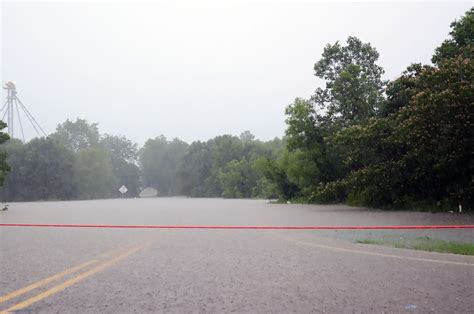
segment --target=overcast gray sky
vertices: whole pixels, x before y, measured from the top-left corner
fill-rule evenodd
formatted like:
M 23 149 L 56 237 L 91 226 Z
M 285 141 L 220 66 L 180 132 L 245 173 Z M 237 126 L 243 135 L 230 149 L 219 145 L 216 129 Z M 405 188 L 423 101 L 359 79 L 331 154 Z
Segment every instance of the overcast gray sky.
M 2 2 L 1 7 L 1 80 L 15 80 L 20 98 L 48 133 L 54 132 L 57 124 L 78 117 L 99 123 L 101 132 L 126 136 L 141 144 L 147 139 L 163 134 L 169 138 L 178 137 L 186 141 L 205 140 L 221 134 L 238 134 L 247 129 L 264 141 L 284 134 L 284 108 L 296 97 L 309 97 L 322 82 L 313 76 L 313 66 L 320 56 L 325 45 L 354 35 L 376 47 L 380 54 L 379 64 L 385 68 L 387 80 L 395 78 L 412 62 L 429 63 L 434 49 L 449 35 L 449 24 L 472 6 L 472 2 L 418 3 L 317 3 L 288 1 L 275 4 L 268 2 L 182 2 L 168 1 L 161 4 L 63 3 L 32 3 Z M 6 96 L 2 89 L 2 102 Z M 31 128 L 28 137 L 33 135 Z

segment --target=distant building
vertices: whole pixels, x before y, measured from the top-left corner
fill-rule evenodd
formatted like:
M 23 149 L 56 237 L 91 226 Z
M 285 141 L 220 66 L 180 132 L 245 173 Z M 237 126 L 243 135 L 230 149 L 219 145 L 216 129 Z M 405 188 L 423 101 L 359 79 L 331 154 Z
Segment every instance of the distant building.
M 140 192 L 139 197 L 141 198 L 154 197 L 158 196 L 158 190 L 157 190 L 153 188 L 149 187 L 144 189 Z

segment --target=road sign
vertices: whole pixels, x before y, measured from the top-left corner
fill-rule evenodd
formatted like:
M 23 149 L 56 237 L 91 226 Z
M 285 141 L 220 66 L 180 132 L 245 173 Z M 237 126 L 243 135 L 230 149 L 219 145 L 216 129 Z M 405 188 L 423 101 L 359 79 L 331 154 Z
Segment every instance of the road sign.
M 122 185 L 119 189 L 119 191 L 121 194 L 125 194 L 128 190 L 126 186 Z

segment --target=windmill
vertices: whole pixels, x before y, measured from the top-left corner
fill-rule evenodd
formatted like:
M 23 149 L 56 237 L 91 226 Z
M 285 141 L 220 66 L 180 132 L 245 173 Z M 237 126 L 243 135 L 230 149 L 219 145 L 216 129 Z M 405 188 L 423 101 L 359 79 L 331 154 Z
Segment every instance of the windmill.
M 32 126 L 38 136 L 47 136 L 46 132 L 42 128 L 33 116 L 26 107 L 20 100 L 17 95 L 16 86 L 15 82 L 9 81 L 3 84 L 3 88 L 7 90 L 7 98 L 4 104 L 0 110 L 1 120 L 5 122 L 5 117 L 7 117 L 6 124 L 7 122 L 7 132 L 11 138 L 15 138 L 15 115 L 18 122 L 21 133 L 21 135 L 24 142 L 25 138 L 22 120 L 21 118 L 20 111 L 26 116 L 29 122 Z

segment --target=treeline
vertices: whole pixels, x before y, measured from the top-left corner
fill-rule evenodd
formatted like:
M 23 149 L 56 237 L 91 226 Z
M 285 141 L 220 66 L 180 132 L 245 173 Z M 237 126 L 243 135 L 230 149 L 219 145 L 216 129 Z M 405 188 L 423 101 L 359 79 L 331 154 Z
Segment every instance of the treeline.
M 255 139 L 251 132 L 245 131 L 239 137 L 228 135 L 218 136 L 206 142 L 196 141 L 189 145 L 177 139 L 168 142 L 163 136 L 148 140 L 140 151 L 139 158 L 143 176 L 143 185 L 153 187 L 162 193 L 168 195 L 185 195 L 195 197 L 218 197 L 239 198 L 262 197 L 277 197 L 273 184 L 265 178 L 259 168 L 261 161 L 268 158 L 273 159 L 280 154 L 284 147 L 284 142 L 276 137 L 273 141 L 263 142 Z
M 124 137 L 100 134 L 97 125 L 80 119 L 60 124 L 55 133 L 46 138 L 35 139 L 25 144 L 13 139 L 3 144 L 11 170 L 8 175 L 4 164 L 0 163 L 0 180 L 5 177 L 5 184 L 0 194 L 3 200 L 81 199 L 119 197 L 118 187 L 125 185 L 129 190 L 125 196 L 135 197 L 143 187 L 154 187 L 162 195 L 184 195 L 196 197 L 218 197 L 241 198 L 260 197 L 316 203 L 346 202 L 350 204 L 384 208 L 453 209 L 461 205 L 465 210 L 474 209 L 474 45 L 474 10 L 470 9 L 460 20 L 452 23 L 450 37 L 435 50 L 431 65 L 411 64 L 398 79 L 389 82 L 382 79 L 384 69 L 376 63 L 380 55 L 373 46 L 351 36 L 346 43 L 328 44 L 314 67 L 315 76 L 325 81 L 325 88 L 318 88 L 309 99 L 298 98 L 286 108 L 286 133 L 284 138 L 266 142 L 258 141 L 248 130 L 238 137 L 229 135 L 218 136 L 205 142 L 198 141 L 188 144 L 178 139 L 169 140 L 162 136 L 147 141 L 141 149 Z M 0 143 L 6 138 L 1 134 Z
M 354 37 L 349 37 L 345 46 L 338 42 L 326 46 L 320 59 L 314 66 L 315 75 L 326 82 L 325 88 L 318 88 L 309 99 L 298 98 L 286 108 L 287 124 L 287 150 L 275 160 L 268 160 L 266 175 L 278 186 L 280 197 L 286 199 L 298 198 L 304 201 L 325 203 L 339 202 L 376 207 L 457 209 L 459 205 L 472 210 L 474 206 L 474 66 L 474 10 L 470 9 L 459 21 L 452 22 L 451 36 L 436 49 L 432 58 L 433 65 L 411 64 L 399 78 L 391 82 L 382 80 L 383 69 L 376 63 L 379 55 L 375 48 Z
M 139 189 L 140 170 L 136 164 L 137 152 L 137 145 L 126 138 L 108 135 L 100 136 L 97 125 L 78 118 L 76 122 L 67 121 L 59 125 L 56 132 L 46 138 L 36 138 L 25 144 L 13 138 L 2 145 L 7 154 L 7 162 L 10 167 L 10 171 L 6 177 L 4 185 L 0 193 L 3 200 L 10 201 L 55 200 L 74 199 L 108 198 L 121 196 L 118 189 L 122 184 L 128 188 L 130 196 L 137 196 Z
M 190 145 L 178 139 L 168 140 L 163 136 L 148 140 L 140 150 L 135 143 L 126 138 L 99 133 L 98 125 L 82 119 L 67 121 L 57 126 L 56 132 L 46 138 L 37 138 L 26 143 L 13 139 L 1 145 L 8 156 L 6 161 L 10 168 L 0 195 L 3 201 L 63 200 L 126 197 L 137 197 L 141 189 L 148 187 L 157 188 L 159 195 L 177 195 L 243 198 L 258 197 L 277 197 L 272 183 L 268 181 L 258 169 L 261 158 L 275 158 L 284 147 L 283 141 L 277 138 L 273 141 L 263 142 L 256 140 L 250 132 L 246 131 L 239 137 L 228 135 L 219 136 L 206 142 L 194 142 Z M 123 196 L 118 190 L 124 184 L 128 190 Z

